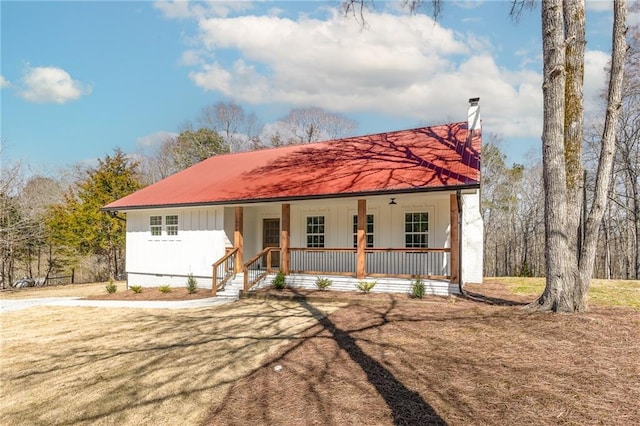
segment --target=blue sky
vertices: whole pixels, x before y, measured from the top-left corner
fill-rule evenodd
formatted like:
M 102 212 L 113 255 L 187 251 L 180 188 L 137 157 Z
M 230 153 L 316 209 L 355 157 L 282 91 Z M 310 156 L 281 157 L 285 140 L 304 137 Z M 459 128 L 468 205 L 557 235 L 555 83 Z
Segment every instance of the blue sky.
M 367 12 L 367 27 L 362 29 L 353 17 L 344 17 L 339 2 L 321 1 L 299 2 L 254 2 L 4 1 L 0 2 L 1 36 L 1 61 L 0 65 L 2 157 L 5 164 L 20 162 L 33 173 L 54 173 L 58 168 L 80 162 L 90 163 L 119 147 L 130 154 L 157 143 L 169 133 L 177 133 L 184 121 L 196 119 L 202 107 L 222 101 L 234 101 L 257 115 L 263 125 L 275 122 L 292 108 L 315 106 L 343 114 L 359 123 L 356 135 L 466 120 L 467 98 L 480 96 L 485 135 L 492 133 L 500 135 L 510 161 L 525 163 L 539 153 L 542 110 L 540 11 L 525 12 L 517 24 L 508 18 L 509 1 L 445 2 L 442 16 L 435 23 L 427 14 L 409 15 L 399 8 L 399 3 L 375 0 L 376 9 Z M 588 38 L 585 95 L 588 111 L 595 111 L 610 46 L 611 2 L 587 1 Z M 631 24 L 638 21 L 637 15 L 630 16 Z

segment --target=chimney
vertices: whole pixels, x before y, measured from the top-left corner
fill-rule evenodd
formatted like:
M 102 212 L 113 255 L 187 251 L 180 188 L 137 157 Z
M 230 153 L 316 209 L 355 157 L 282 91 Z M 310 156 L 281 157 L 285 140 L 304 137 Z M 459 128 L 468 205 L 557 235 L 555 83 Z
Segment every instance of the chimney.
M 476 130 L 481 130 L 480 109 L 479 103 L 480 97 L 470 98 L 469 101 L 470 106 L 468 112 L 468 129 L 471 133 Z

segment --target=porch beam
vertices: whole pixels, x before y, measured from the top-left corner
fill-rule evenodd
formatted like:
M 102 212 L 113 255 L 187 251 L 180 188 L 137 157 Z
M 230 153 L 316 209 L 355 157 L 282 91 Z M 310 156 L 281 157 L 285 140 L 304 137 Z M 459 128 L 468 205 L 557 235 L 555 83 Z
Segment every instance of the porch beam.
M 280 264 L 282 273 L 286 275 L 290 275 L 290 208 L 290 204 L 282 204 L 281 211 L 281 218 L 282 222 L 281 227 L 281 257 Z
M 235 218 L 234 241 L 234 247 L 238 249 L 235 259 L 235 272 L 238 273 L 243 271 L 243 207 L 235 207 Z
M 357 241 L 356 254 L 357 258 L 356 279 L 364 279 L 366 275 L 366 253 L 365 255 L 366 247 L 366 214 L 367 208 L 366 199 L 358 200 L 357 229 Z
M 459 216 L 458 211 L 458 203 L 456 194 L 450 194 L 450 266 L 450 283 L 457 283 L 459 279 L 459 237 L 460 239 L 459 230 L 459 225 L 458 220 Z

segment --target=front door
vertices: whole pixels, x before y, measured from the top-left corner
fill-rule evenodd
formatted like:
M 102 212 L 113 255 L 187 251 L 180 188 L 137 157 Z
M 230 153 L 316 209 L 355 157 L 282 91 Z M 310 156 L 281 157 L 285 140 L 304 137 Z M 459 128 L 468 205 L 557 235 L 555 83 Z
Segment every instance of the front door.
M 263 248 L 272 247 L 280 247 L 280 219 L 263 219 Z M 271 256 L 272 267 L 278 268 L 279 266 L 280 252 L 274 251 Z M 262 263 L 266 266 L 266 256 Z

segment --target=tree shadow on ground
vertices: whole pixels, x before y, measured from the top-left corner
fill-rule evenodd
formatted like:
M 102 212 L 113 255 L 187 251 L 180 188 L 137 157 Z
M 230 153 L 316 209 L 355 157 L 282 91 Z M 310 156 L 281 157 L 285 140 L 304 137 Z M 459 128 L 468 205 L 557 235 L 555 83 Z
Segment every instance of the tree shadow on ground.
M 372 384 L 391 410 L 393 419 L 395 425 L 443 425 L 447 424 L 438 414 L 433 407 L 426 402 L 418 393 L 408 388 L 395 377 L 390 371 L 360 348 L 355 339 L 347 332 L 338 327 L 323 313 L 303 299 L 300 303 L 306 309 L 316 318 L 321 326 L 332 335 L 339 348 L 346 352 L 355 363 L 362 368 L 370 384 Z
M 499 297 L 485 295 L 478 293 L 465 290 L 463 295 L 459 297 L 462 297 L 472 301 L 486 304 L 490 305 L 503 306 L 525 306 L 529 304 L 529 302 L 525 302 L 518 300 L 512 300 Z

